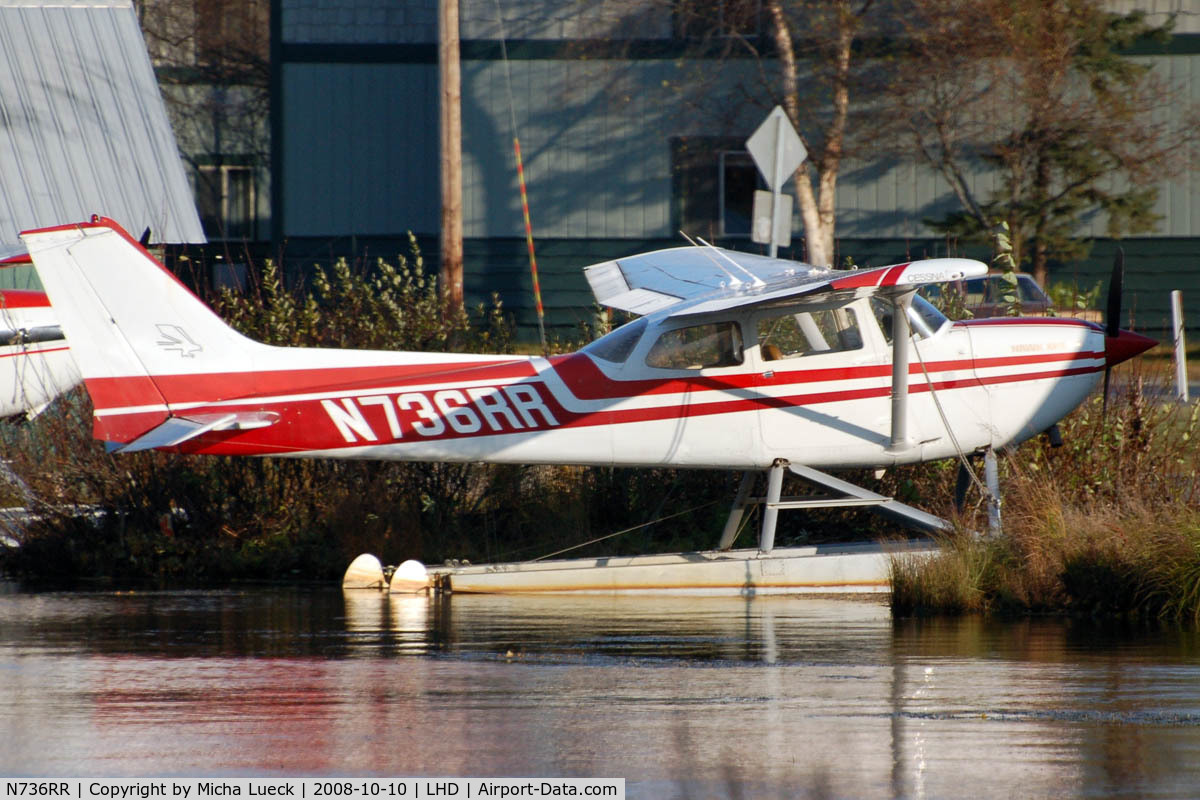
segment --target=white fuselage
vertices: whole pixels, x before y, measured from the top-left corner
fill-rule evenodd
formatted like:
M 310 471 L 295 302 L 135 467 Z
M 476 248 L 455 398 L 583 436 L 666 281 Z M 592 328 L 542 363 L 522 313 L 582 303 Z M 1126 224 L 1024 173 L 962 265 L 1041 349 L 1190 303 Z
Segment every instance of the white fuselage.
M 404 354 L 356 353 L 357 366 L 335 365 L 336 351 L 286 351 L 308 369 L 273 372 L 279 382 L 299 372 L 320 371 L 324 387 L 211 402 L 172 402 L 173 414 L 279 413 L 279 423 L 214 440 L 204 437 L 182 446 L 185 452 L 263 454 L 420 460 L 733 468 L 768 468 L 777 458 L 817 467 L 877 467 L 943 458 L 1018 442 L 1044 431 L 1081 403 L 1096 385 L 1105 365 L 1103 331 L 1087 322 L 1037 318 L 949 323 L 910 344 L 907 439 L 893 443 L 891 346 L 868 298 L 831 309 L 828 320 L 851 320 L 854 329 L 844 349 L 779 351 L 765 326 L 804 310 L 774 310 L 721 320 L 736 325 L 743 342 L 739 363 L 708 366 L 666 361 L 654 352 L 660 340 L 708 323 L 646 320 L 635 344 L 616 361 L 596 355 L 603 347 L 552 358 L 482 357 L 464 364 L 460 357 L 427 366 L 407 380 L 364 377 Z M 803 339 L 806 326 L 797 325 L 791 340 Z M 121 416 L 120 408 L 102 414 Z

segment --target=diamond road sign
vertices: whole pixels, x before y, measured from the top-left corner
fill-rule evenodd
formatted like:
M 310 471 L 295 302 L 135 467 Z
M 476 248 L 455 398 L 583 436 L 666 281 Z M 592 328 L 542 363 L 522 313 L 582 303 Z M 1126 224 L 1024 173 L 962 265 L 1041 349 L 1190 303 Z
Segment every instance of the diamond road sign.
M 798 166 L 806 159 L 807 151 L 783 109 L 777 105 L 760 126 L 746 141 L 746 146 L 771 191 L 779 191 Z

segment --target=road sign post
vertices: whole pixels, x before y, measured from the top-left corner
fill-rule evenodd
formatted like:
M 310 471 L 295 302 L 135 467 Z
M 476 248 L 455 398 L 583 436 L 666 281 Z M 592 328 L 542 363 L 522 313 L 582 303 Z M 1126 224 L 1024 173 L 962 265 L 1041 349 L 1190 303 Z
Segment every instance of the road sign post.
M 786 216 L 783 215 L 785 205 L 782 201 L 782 187 L 807 156 L 806 149 L 783 109 L 777 105 L 745 143 L 756 166 L 766 181 L 771 194 L 770 205 L 756 193 L 752 229 L 752 241 L 770 244 L 770 257 L 776 257 L 778 244 L 790 244 L 791 198 L 787 197 Z

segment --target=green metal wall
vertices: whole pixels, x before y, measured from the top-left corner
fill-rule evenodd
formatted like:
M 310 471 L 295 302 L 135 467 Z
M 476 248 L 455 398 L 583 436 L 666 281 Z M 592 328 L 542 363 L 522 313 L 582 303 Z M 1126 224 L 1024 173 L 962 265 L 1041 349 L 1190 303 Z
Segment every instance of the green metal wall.
M 1189 329 L 1200 329 L 1200 238 L 1130 239 L 1119 242 L 1126 252 L 1125 315 L 1122 325 L 1161 335 L 1170 329 L 1169 291 L 1183 290 L 1185 314 Z M 537 256 L 549 330 L 563 340 L 579 336 L 582 323 L 594 320 L 595 303 L 581 271 L 584 266 L 633 253 L 680 245 L 678 239 L 612 240 L 548 239 L 537 242 Z M 536 340 L 536 324 L 527 253 L 523 239 L 473 239 L 465 242 L 465 286 L 470 303 L 484 302 L 492 292 L 499 293 L 507 311 L 514 315 L 522 340 Z M 975 248 L 949 248 L 940 240 L 844 239 L 839 241 L 839 255 L 852 257 L 859 266 L 879 266 L 919 258 L 952 255 L 988 259 L 988 252 Z M 1051 282 L 1074 282 L 1084 290 L 1100 282 L 1106 292 L 1117 241 L 1103 240 L 1095 242 L 1089 259 L 1056 267 L 1051 274 Z M 436 242 L 430 240 L 428 253 L 435 254 Z M 437 261 L 435 256 L 427 259 L 430 264 Z

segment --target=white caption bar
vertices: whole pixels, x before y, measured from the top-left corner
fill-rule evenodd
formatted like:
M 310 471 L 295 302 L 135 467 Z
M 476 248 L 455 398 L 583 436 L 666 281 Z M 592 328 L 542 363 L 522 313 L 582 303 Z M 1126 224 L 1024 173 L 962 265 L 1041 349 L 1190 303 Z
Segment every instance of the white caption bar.
M 533 778 L 372 778 L 366 779 L 256 778 L 252 779 L 50 779 L 0 781 L 0 800 L 12 798 L 74 798 L 78 800 L 149 800 L 153 798 L 171 798 L 175 800 L 209 800 L 213 798 L 297 798 L 301 800 L 375 800 L 429 798 L 472 800 L 476 798 L 556 798 L 564 797 L 625 799 L 625 779 Z

